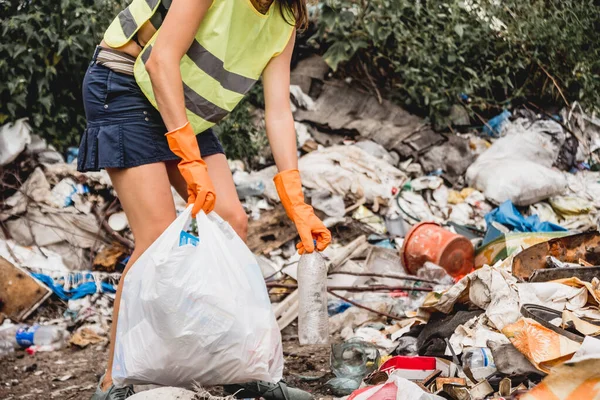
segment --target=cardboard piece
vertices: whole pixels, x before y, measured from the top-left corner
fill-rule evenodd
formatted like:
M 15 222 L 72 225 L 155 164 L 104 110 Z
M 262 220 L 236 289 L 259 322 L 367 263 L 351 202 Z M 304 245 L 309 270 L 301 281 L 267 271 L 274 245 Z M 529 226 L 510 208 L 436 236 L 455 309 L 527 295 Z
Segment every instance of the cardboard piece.
M 52 294 L 52 291 L 46 286 L 31 276 L 28 272 L 21 268 L 14 265 L 2 257 L 0 257 L 0 312 L 8 316 L 11 320 L 20 322 L 24 320 Z

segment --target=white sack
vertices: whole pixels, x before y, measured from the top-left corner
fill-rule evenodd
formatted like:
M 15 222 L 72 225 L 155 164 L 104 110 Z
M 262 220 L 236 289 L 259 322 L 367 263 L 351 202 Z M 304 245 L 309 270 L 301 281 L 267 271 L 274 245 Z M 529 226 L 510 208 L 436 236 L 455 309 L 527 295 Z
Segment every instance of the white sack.
M 493 203 L 500 204 L 507 200 L 511 200 L 515 204 L 521 206 L 530 205 L 561 193 L 566 189 L 567 183 L 565 175 L 560 171 L 551 167 L 557 158 L 565 135 L 560 125 L 553 121 L 540 120 L 530 124 L 523 118 L 510 123 L 505 126 L 506 136 L 499 139 L 472 164 L 467 170 L 466 177 L 469 186 L 474 187 L 483 192 L 486 198 Z
M 392 189 L 401 185 L 407 177 L 404 173 L 381 159 L 373 156 L 357 146 L 334 146 L 309 153 L 300 158 L 299 167 L 303 185 L 311 189 L 325 189 L 331 193 L 347 197 L 352 194 L 357 198 L 365 197 L 367 201 L 372 202 L 379 198 L 385 201 L 393 198 Z
M 193 384 L 210 385 L 239 383 L 258 380 L 274 382 L 281 380 L 283 369 L 283 356 L 280 332 L 269 299 L 260 269 L 254 256 L 229 225 L 212 212 L 209 217 L 202 213 L 197 216 L 199 239 L 199 245 L 178 245 L 180 233 L 192 216 L 189 206 L 142 255 L 125 277 L 118 320 L 113 372 L 113 379 L 118 386 L 129 384 L 153 384 L 190 388 Z
M 27 122 L 27 118 L 21 118 L 14 123 L 8 123 L 0 127 L 0 166 L 3 166 L 11 162 L 16 159 L 31 141 L 31 128 Z
M 363 197 L 369 202 L 373 202 L 377 199 L 386 202 L 392 198 L 392 188 L 400 187 L 407 178 L 404 172 L 389 164 L 384 160 L 373 156 L 356 145 L 343 146 L 343 145 L 320 149 L 309 153 L 299 158 L 299 166 L 303 187 L 314 190 L 323 190 L 334 195 L 357 199 Z M 280 202 L 273 182 L 273 178 L 277 172 L 277 166 L 272 166 L 251 174 L 254 178 L 261 179 L 265 184 L 264 196 L 273 201 Z
M 140 392 L 128 398 L 130 400 L 194 400 L 196 397 L 196 393 L 192 391 L 186 390 L 181 388 L 169 387 L 162 387 L 154 389 Z

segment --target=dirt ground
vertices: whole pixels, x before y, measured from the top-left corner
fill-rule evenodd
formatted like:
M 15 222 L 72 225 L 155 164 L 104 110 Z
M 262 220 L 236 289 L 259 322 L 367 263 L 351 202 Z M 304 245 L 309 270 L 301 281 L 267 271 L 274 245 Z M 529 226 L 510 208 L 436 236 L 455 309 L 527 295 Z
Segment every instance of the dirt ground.
M 60 399 L 68 400 L 75 399 L 89 399 L 93 393 L 99 378 L 104 371 L 108 350 L 106 346 L 91 345 L 84 349 L 71 347 L 58 351 L 29 355 L 19 350 L 14 356 L 5 358 L 0 361 L 0 399 L 29 399 L 33 400 Z M 329 398 L 325 384 L 332 376 L 329 367 L 329 348 L 308 348 L 299 346 L 295 334 L 296 327 L 291 326 L 283 332 L 284 355 L 286 360 L 285 379 L 289 385 L 307 390 L 314 394 L 316 398 Z M 215 392 L 220 392 L 216 387 Z

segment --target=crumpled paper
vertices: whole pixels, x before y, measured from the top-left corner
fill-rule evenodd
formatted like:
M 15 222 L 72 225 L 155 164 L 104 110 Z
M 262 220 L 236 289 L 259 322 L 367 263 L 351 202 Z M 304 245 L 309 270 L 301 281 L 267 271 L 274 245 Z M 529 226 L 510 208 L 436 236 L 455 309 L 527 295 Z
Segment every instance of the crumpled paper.
M 517 280 L 511 274 L 496 267 L 485 266 L 466 276 L 440 296 L 435 294 L 429 295 L 424 302 L 424 307 L 431 308 L 447 314 L 451 312 L 456 303 L 468 301 L 480 308 L 486 310 L 485 314 L 493 327 L 500 331 L 507 325 L 516 322 L 520 317 L 519 299 L 517 291 Z
M 542 382 L 520 398 L 523 400 L 578 400 L 582 399 L 591 400 L 600 400 L 600 340 L 589 337 L 586 337 L 582 345 L 570 361 L 553 369 L 552 371 Z
M 586 360 L 593 359 L 600 359 L 600 339 L 595 338 L 587 336 L 584 340 L 581 346 L 573 356 L 568 363 L 574 363 Z
M 529 318 L 523 318 L 515 323 L 505 326 L 502 331 L 515 347 L 529 359 L 535 367 L 544 372 L 549 373 L 552 367 L 561 364 L 570 359 L 573 354 L 578 350 L 581 344 L 571 340 Z
M 369 201 L 374 201 L 378 198 L 383 199 L 390 199 L 392 195 L 392 187 L 398 187 L 406 178 L 406 174 L 386 162 L 371 155 L 357 146 L 333 146 L 328 148 L 312 152 L 302 157 L 299 161 L 299 168 L 304 186 L 313 189 L 326 189 L 335 194 L 346 196 L 351 192 L 357 198 L 365 197 Z
M 485 314 L 481 314 L 480 316 L 473 318 L 463 325 L 459 325 L 451 337 L 449 341 L 455 354 L 461 354 L 465 347 L 488 347 L 487 343 L 490 341 L 499 344 L 509 344 L 510 342 L 505 335 L 490 328 L 487 324 L 488 320 Z M 446 355 L 452 355 L 451 349 L 446 349 Z
M 108 338 L 106 336 L 106 330 L 98 326 L 92 325 L 82 326 L 73 334 L 69 340 L 69 344 L 75 345 L 81 348 L 84 348 L 91 344 L 96 344 L 106 342 L 108 342 Z
M 0 213 L 0 221 L 4 221 L 12 216 L 24 213 L 27 209 L 30 203 L 41 203 L 50 204 L 51 194 L 50 189 L 50 185 L 42 169 L 38 167 L 31 174 L 25 182 L 16 193 L 4 201 L 4 207 L 8 208 Z
M 566 309 L 569 310 L 577 310 L 585 307 L 588 300 L 588 290 L 584 287 L 574 287 L 559 283 L 553 282 L 541 282 L 539 283 L 523 283 L 517 284 L 518 288 L 518 292 L 521 304 L 533 304 L 545 306 L 561 312 Z
M 552 282 L 554 282 L 578 288 L 585 287 L 595 302 L 595 305 L 600 305 L 600 280 L 596 278 L 593 279 L 592 282 L 587 282 L 583 281 L 576 277 L 563 279 L 557 280 Z
M 334 195 L 340 195 L 346 198 L 351 196 L 357 199 L 364 197 L 367 202 L 374 202 L 385 203 L 393 197 L 392 189 L 401 186 L 407 178 L 406 174 L 388 163 L 384 160 L 373 156 L 357 146 L 334 146 L 310 152 L 299 159 L 299 169 L 304 187 L 314 190 L 325 190 Z M 262 180 L 265 185 L 264 196 L 275 202 L 280 202 L 272 180 L 277 172 L 277 167 L 273 166 L 251 173 L 252 178 Z
M 382 355 L 388 355 L 398 347 L 398 343 L 387 338 L 387 335 L 376 329 L 368 327 L 362 327 L 353 332 L 351 328 L 344 328 L 341 333 L 342 338 L 346 341 L 352 339 L 360 339 L 365 342 L 373 344 L 380 349 Z
M 569 322 L 573 322 L 574 327 L 581 333 L 587 336 L 596 336 L 600 334 L 600 326 L 593 324 L 582 319 L 578 317 L 575 313 L 565 310 L 562 316 L 562 327 L 565 328 Z

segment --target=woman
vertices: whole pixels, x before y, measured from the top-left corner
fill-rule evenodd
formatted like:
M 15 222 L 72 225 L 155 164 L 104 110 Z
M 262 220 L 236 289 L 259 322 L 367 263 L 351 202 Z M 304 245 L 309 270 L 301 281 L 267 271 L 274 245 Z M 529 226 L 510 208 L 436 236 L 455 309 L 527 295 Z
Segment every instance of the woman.
M 134 0 L 113 21 L 96 51 L 83 83 L 83 95 L 88 126 L 81 140 L 78 169 L 84 171 L 107 170 L 129 221 L 135 240 L 135 247 L 124 273 L 176 217 L 171 186 L 193 206 L 193 213 L 215 211 L 228 222 L 245 241 L 247 233 L 247 217 L 238 198 L 224 152 L 211 127 L 228 114 L 262 75 L 265 97 L 267 134 L 279 172 L 274 181 L 287 215 L 294 221 L 301 239 L 297 247 L 301 253 L 325 249 L 331 239 L 330 233 L 304 201 L 297 165 L 296 137 L 289 102 L 290 62 L 294 45 L 296 27 L 306 24 L 307 14 L 305 0 Z M 121 400 L 132 394 L 131 387 L 115 388 L 111 376 L 117 318 L 120 302 L 122 279 L 115 300 L 108 368 L 93 397 L 97 400 Z M 273 385 L 255 382 L 242 386 L 244 397 L 288 398 L 311 398 L 308 394 L 281 384 Z

